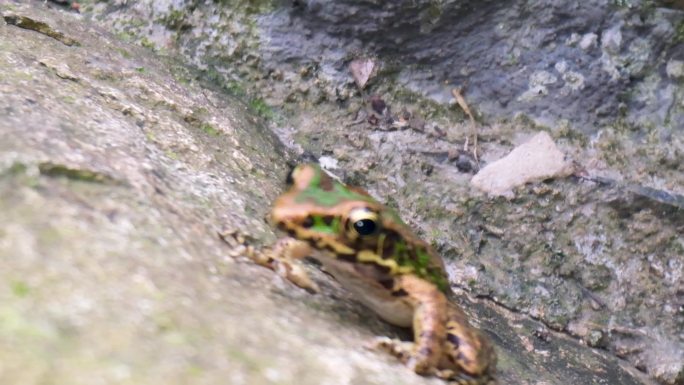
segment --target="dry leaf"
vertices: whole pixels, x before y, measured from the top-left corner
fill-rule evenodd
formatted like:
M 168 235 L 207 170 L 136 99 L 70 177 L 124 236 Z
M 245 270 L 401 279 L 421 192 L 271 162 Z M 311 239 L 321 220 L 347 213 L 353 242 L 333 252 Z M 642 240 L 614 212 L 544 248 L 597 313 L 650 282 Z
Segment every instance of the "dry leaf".
M 355 82 L 361 91 L 364 88 L 371 76 L 375 67 L 375 63 L 372 59 L 364 58 L 360 58 L 352 61 L 349 66 L 351 72 Z

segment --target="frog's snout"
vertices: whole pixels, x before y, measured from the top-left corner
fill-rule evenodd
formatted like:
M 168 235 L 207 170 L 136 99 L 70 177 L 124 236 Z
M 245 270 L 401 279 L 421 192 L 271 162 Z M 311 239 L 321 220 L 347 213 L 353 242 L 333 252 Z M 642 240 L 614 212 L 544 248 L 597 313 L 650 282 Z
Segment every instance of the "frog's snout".
M 298 215 L 291 210 L 286 206 L 280 206 L 274 208 L 271 212 L 270 218 L 270 222 L 272 225 L 280 230 L 286 231 L 290 231 L 296 227 L 299 222 Z

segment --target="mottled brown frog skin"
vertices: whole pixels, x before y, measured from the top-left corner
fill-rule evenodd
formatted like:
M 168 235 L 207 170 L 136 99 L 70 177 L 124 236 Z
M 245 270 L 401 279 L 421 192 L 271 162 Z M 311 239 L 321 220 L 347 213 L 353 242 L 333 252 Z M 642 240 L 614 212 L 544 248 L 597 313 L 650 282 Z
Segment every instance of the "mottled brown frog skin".
M 310 255 L 319 260 L 325 269 L 362 302 L 391 324 L 413 328 L 414 342 L 410 343 L 387 339 L 379 339 L 375 346 L 388 350 L 418 374 L 438 376 L 458 384 L 478 385 L 494 383 L 496 357 L 492 344 L 479 330 L 471 326 L 462 310 L 448 299 L 450 291 L 442 260 L 427 243 L 416 236 L 394 211 L 378 202 L 363 190 L 345 185 L 333 179 L 316 165 L 302 164 L 290 174 L 291 184 L 290 189 L 275 200 L 271 215 L 272 221 L 291 236 L 281 240 L 261 258 L 260 263 L 272 268 L 296 284 L 313 291 L 318 289 L 298 264 L 297 259 Z

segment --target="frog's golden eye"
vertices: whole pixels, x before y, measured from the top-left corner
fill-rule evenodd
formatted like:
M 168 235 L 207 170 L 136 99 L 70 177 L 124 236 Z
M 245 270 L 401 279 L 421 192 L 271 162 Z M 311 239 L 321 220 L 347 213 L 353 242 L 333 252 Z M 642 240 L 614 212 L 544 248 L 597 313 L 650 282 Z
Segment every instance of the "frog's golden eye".
M 354 239 L 357 235 L 363 236 L 369 236 L 375 234 L 379 229 L 378 214 L 365 208 L 358 208 L 352 210 L 349 215 L 348 224 L 348 229 L 350 234 L 354 235 Z

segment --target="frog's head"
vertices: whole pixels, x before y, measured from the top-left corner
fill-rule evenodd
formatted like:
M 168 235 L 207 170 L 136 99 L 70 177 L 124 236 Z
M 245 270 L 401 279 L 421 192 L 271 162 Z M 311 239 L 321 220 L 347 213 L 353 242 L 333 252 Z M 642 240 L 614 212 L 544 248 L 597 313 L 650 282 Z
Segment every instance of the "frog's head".
M 415 273 L 430 280 L 443 290 L 448 286 L 441 261 L 427 244 L 415 235 L 393 210 L 381 204 L 362 189 L 348 186 L 334 179 L 315 164 L 303 164 L 296 167 L 289 176 L 290 188 L 275 201 L 271 216 L 273 223 L 293 237 L 308 242 L 316 249 L 330 251 L 337 257 L 345 260 L 376 264 L 385 268 L 392 274 Z
M 350 187 L 334 179 L 318 166 L 313 164 L 303 164 L 296 167 L 287 178 L 291 188 L 277 199 L 272 210 L 272 220 L 280 228 L 295 238 L 308 241 L 320 249 L 327 249 L 337 254 L 353 255 L 362 244 L 371 242 L 382 233 L 385 208 L 361 189 Z

